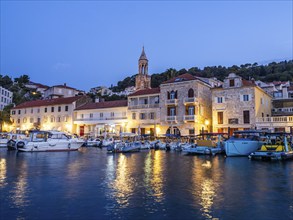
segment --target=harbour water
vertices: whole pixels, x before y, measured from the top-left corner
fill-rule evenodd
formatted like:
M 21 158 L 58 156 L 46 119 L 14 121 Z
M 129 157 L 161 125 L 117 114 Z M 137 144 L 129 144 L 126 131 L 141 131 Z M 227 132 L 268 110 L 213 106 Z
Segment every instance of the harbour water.
M 90 148 L 83 148 L 76 152 L 28 153 L 7 152 L 5 148 L 0 150 L 0 219 L 127 219 L 259 219 L 293 219 L 293 161 L 281 162 L 269 162 L 251 161 L 247 158 L 227 158 L 223 156 L 187 156 L 180 153 L 160 151 L 147 151 L 129 154 L 107 154 L 106 149 Z

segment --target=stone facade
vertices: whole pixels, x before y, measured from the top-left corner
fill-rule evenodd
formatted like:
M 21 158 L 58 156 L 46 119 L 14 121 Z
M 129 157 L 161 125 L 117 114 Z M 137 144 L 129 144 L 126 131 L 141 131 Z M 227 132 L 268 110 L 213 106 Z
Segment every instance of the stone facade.
M 210 131 L 211 127 L 210 128 L 212 116 L 211 109 L 211 94 L 210 85 L 194 77 L 189 74 L 185 74 L 175 78 L 169 82 L 168 81 L 164 83 L 160 86 L 160 105 L 161 127 L 162 133 L 179 134 L 183 135 L 198 134 L 203 131 Z
M 147 89 L 151 88 L 151 78 L 148 74 L 148 60 L 145 53 L 144 48 L 144 46 L 140 57 L 138 63 L 138 67 L 139 71 L 137 77 L 136 75 L 136 79 L 135 86 L 136 90 Z
M 232 73 L 227 77 L 224 81 L 223 87 L 219 88 L 212 88 L 212 101 L 213 123 L 213 128 L 214 132 L 228 132 L 229 130 L 231 134 L 234 130 L 253 129 L 257 127 L 256 120 L 257 117 L 269 117 L 271 114 L 271 105 L 272 97 L 263 90 L 254 84 L 253 82 L 244 80 L 240 77 Z

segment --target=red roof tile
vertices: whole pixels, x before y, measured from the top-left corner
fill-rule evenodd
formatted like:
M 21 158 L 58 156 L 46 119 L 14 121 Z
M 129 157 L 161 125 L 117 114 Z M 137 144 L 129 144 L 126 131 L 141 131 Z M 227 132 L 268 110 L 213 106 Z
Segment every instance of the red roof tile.
M 38 100 L 25 102 L 13 108 L 14 109 L 28 108 L 33 107 L 46 106 L 55 105 L 66 104 L 70 104 L 83 97 L 85 96 L 73 96 L 75 97 L 60 98 L 52 99 Z
M 250 81 L 242 79 L 243 86 L 256 86 L 256 85 L 254 81 Z
M 150 88 L 152 89 L 147 89 L 139 90 L 129 95 L 130 96 L 134 96 L 147 95 L 160 93 L 160 88 Z
M 186 73 L 181 75 L 180 75 L 173 78 L 162 83 L 162 84 L 173 83 L 185 81 L 189 81 L 198 79 L 198 78 L 188 73 Z
M 93 103 L 88 103 L 82 106 L 75 109 L 76 110 L 80 110 L 95 109 L 106 108 L 123 107 L 125 106 L 126 107 L 128 102 L 126 101 L 128 100 L 117 100 L 113 101 L 109 101 Z

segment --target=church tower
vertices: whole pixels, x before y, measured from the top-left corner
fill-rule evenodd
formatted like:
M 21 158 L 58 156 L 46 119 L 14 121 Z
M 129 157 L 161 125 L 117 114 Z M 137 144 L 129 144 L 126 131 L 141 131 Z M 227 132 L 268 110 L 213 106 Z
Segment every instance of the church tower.
M 144 48 L 145 47 L 143 47 L 141 55 L 138 61 L 139 71 L 137 77 L 136 75 L 136 79 L 135 86 L 136 90 L 146 89 L 150 89 L 151 87 L 151 78 L 148 74 L 148 60 L 145 53 Z

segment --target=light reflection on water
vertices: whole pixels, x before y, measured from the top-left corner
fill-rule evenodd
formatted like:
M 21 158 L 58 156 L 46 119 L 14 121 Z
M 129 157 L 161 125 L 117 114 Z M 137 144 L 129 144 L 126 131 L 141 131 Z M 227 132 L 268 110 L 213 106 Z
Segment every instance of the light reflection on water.
M 186 156 L 179 153 L 159 151 L 149 151 L 131 154 L 118 154 L 110 155 L 104 150 L 98 150 L 94 148 L 86 148 L 80 152 L 60 153 L 32 153 L 15 155 L 0 151 L 0 193 L 2 202 L 0 206 L 0 219 L 127 219 L 261 219 L 293 219 L 293 162 L 281 163 L 265 163 L 250 161 L 246 158 L 226 158 L 222 156 L 210 157 Z M 274 209 L 283 211 L 275 213 Z

